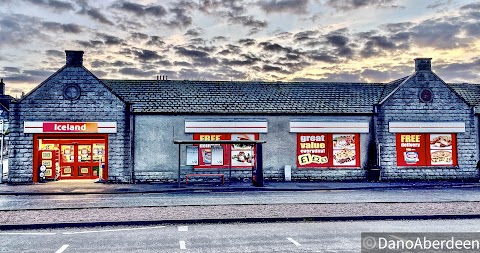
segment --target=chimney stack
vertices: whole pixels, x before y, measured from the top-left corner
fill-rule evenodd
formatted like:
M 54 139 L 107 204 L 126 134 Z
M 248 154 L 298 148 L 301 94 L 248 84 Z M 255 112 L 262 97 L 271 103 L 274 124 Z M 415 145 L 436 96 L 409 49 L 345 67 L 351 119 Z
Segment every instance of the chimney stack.
M 415 61 L 415 71 L 431 71 L 431 59 L 433 58 L 416 58 Z
M 84 52 L 82 51 L 65 50 L 66 56 L 66 66 L 76 67 L 80 67 L 83 66 L 83 56 Z
M 4 84 L 3 79 L 0 79 L 0 95 L 5 95 L 5 82 Z

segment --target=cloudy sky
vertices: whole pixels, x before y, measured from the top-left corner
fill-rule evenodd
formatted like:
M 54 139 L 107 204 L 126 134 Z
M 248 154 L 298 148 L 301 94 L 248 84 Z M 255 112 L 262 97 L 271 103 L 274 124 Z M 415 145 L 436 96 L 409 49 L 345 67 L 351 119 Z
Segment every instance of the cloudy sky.
M 463 0 L 235 0 L 143 0 L 139 1 L 85 0 L 70 1 L 58 0 L 0 0 L 0 76 L 7 85 L 7 94 L 17 96 L 32 89 L 65 64 L 65 50 L 84 50 L 84 65 L 101 79 L 155 79 L 157 75 L 166 75 L 169 79 L 222 80 L 386 82 L 411 74 L 414 68 L 413 59 L 419 57 L 431 57 L 433 70 L 447 82 L 465 82 L 480 83 L 480 2 Z

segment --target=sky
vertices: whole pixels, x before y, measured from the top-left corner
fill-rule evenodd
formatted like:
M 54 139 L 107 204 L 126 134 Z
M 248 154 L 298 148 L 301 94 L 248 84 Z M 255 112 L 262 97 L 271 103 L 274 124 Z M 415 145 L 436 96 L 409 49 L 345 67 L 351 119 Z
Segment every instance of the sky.
M 156 79 L 159 74 L 169 79 L 255 81 L 310 81 L 333 82 L 388 82 L 412 74 L 415 58 L 432 58 L 432 68 L 446 83 L 480 83 L 480 1 L 452 0 L 191 0 L 142 0 L 138 1 L 110 0 L 79 0 L 75 1 L 53 0 L 0 0 L 0 76 L 6 84 L 6 94 L 16 97 L 33 89 L 65 64 L 65 50 L 84 50 L 84 66 L 101 79 Z

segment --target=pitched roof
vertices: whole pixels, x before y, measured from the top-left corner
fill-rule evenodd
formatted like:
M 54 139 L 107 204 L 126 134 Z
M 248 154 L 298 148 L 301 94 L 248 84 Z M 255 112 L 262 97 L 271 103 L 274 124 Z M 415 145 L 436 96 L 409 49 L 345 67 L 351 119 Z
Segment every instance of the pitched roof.
M 373 104 L 378 102 L 384 88 L 384 84 L 376 83 L 372 84 L 360 83 L 331 83 L 309 82 L 239 82 L 217 81 L 135 80 L 101 80 L 127 102 L 132 104 L 133 112 L 152 113 L 222 113 L 269 114 L 273 113 L 290 114 L 306 114 L 371 113 Z
M 345 114 L 372 113 L 372 107 L 392 94 L 408 77 L 404 77 L 388 83 L 344 83 L 322 82 L 249 82 L 166 80 L 102 80 L 114 93 L 125 101 L 132 104 L 133 112 L 142 113 L 199 113 L 238 114 Z M 476 107 L 477 111 L 480 112 L 480 84 L 447 84 L 450 88 L 464 99 L 469 104 Z
M 474 106 L 477 111 L 480 112 L 478 109 L 480 109 L 480 84 L 458 83 L 451 83 L 453 84 L 448 84 L 453 90 L 455 92 L 465 100 L 469 105 Z

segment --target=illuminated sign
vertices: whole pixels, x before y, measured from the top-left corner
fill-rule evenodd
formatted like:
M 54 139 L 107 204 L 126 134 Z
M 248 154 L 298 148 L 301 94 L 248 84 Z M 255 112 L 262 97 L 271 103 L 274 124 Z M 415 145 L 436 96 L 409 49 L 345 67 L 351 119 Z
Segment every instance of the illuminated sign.
M 24 122 L 24 133 L 117 133 L 117 126 L 116 122 Z

